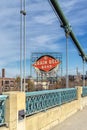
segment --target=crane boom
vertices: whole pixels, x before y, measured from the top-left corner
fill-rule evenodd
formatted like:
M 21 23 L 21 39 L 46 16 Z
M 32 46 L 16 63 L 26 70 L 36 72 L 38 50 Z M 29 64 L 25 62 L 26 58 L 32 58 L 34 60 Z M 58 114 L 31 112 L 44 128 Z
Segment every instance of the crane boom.
M 82 58 L 84 62 L 85 60 L 87 63 L 87 56 L 84 52 L 79 42 L 73 32 L 70 25 L 69 24 L 65 16 L 64 15 L 64 14 L 58 2 L 58 0 L 49 0 L 53 8 L 56 12 L 56 13 L 58 16 L 61 22 L 61 28 L 62 26 L 66 34 L 70 36 L 74 43 L 79 52 L 79 54 Z

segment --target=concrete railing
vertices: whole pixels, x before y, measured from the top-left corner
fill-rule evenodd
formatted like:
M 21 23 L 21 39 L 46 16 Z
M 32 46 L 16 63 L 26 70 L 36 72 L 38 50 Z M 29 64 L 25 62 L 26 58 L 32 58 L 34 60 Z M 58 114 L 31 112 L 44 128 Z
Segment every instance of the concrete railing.
M 6 100 L 7 96 L 5 95 L 0 95 L 0 126 L 5 124 L 5 117 L 6 105 L 5 107 L 6 103 Z
M 50 108 L 58 106 L 63 104 L 77 99 L 77 89 L 75 88 L 69 88 L 65 89 L 61 89 L 51 90 L 42 91 L 30 92 L 26 93 L 26 115 L 28 116 L 39 112 L 44 111 Z
M 79 110 L 81 110 L 87 103 L 87 98 L 86 96 L 84 97 L 81 96 L 83 92 L 81 91 L 83 91 L 82 87 L 78 87 L 75 89 L 70 89 L 76 91 L 76 96 L 74 101 L 74 99 L 69 101 L 69 102 L 65 100 L 66 98 L 68 99 L 66 95 L 67 92 L 66 91 L 62 92 L 64 91 L 60 92 L 65 96 L 62 97 L 61 98 L 61 102 L 64 101 L 64 102 L 59 105 L 53 106 L 49 108 L 51 109 L 46 109 L 45 111 L 41 111 L 36 114 L 31 115 L 26 117 L 26 111 L 28 108 L 26 106 L 26 101 L 29 100 L 30 100 L 29 97 L 30 96 L 29 94 L 27 99 L 26 96 L 27 95 L 23 92 L 8 92 L 3 94 L 8 95 L 8 97 L 6 101 L 6 105 L 5 118 L 6 125 L 1 126 L 0 129 L 1 130 L 34 130 L 46 130 L 53 126 L 54 125 L 59 123 L 63 121 L 71 115 Z M 52 103 L 54 100 L 55 99 L 52 99 Z M 56 94 L 53 94 L 56 96 L 57 92 Z M 33 104 L 32 107 L 34 107 Z M 70 98 L 71 100 L 71 95 Z M 28 104 L 29 106 L 29 101 Z M 55 91 L 57 91 L 56 89 Z
M 83 86 L 82 89 L 82 97 L 83 97 L 87 96 L 87 86 Z

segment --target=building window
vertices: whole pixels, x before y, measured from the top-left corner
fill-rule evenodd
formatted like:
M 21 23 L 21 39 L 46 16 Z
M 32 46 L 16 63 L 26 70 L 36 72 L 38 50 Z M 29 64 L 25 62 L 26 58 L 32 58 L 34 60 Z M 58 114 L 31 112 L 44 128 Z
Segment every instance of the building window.
M 9 84 L 9 81 L 5 81 L 5 84 Z

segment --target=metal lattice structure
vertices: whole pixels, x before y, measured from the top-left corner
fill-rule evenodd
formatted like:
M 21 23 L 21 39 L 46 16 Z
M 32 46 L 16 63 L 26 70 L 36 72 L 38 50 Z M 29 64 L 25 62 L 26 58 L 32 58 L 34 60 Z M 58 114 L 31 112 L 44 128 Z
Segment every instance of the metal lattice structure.
M 44 91 L 32 92 L 27 92 L 26 95 L 26 116 L 27 116 L 37 113 L 41 111 L 44 111 L 48 109 L 56 106 L 61 105 L 63 104 L 77 99 L 77 89 L 75 88 L 69 88 L 65 89 L 51 90 Z
M 41 53 L 35 52 L 37 53 L 32 53 L 31 58 L 30 72 L 30 74 L 33 78 L 34 77 L 39 81 L 40 79 L 40 81 L 44 79 L 51 78 L 55 77 L 55 80 L 59 73 L 61 77 L 62 73 L 62 54 L 58 52 L 49 52 Z M 60 64 L 57 69 L 57 67 L 53 70 L 55 71 L 51 71 L 47 73 L 42 71 L 35 70 L 35 69 L 32 65 L 42 56 L 46 56 L 44 55 L 49 55 L 60 61 Z
M 5 95 L 0 95 L 0 125 L 1 125 L 5 124 L 5 105 L 7 96 Z

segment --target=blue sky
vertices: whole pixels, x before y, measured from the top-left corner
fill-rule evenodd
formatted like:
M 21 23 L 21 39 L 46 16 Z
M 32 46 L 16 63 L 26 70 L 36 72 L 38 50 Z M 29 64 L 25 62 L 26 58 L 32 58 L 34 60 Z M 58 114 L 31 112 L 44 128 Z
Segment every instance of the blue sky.
M 64 32 L 62 28 L 60 28 L 60 25 L 58 20 L 49 3 L 48 0 L 26 0 L 26 13 L 27 11 L 26 20 L 26 71 L 26 75 L 30 75 L 30 57 L 32 52 L 60 52 L 62 53 L 63 69 L 63 74 L 65 74 L 65 70 L 66 64 L 65 59 L 66 61 L 65 53 L 66 55 L 66 48 L 65 50 L 66 45 L 66 41 Z M 10 77 L 14 77 L 18 75 L 19 75 L 20 71 L 20 36 L 20 0 L 14 0 L 16 1 L 8 0 L 2 0 L 4 1 L 0 1 L 0 48 L 0 72 L 2 68 L 6 68 L 6 76 Z M 71 25 L 74 32 L 85 52 L 87 55 L 87 0 L 59 0 L 60 5 L 66 17 Z M 69 38 L 68 44 L 69 62 L 69 74 L 73 74 L 76 73 L 76 67 L 78 67 L 80 73 L 81 71 L 82 73 L 82 60 L 80 56 L 79 58 L 78 52 L 73 43 Z M 87 65 L 85 65 L 85 70 L 87 70 Z

